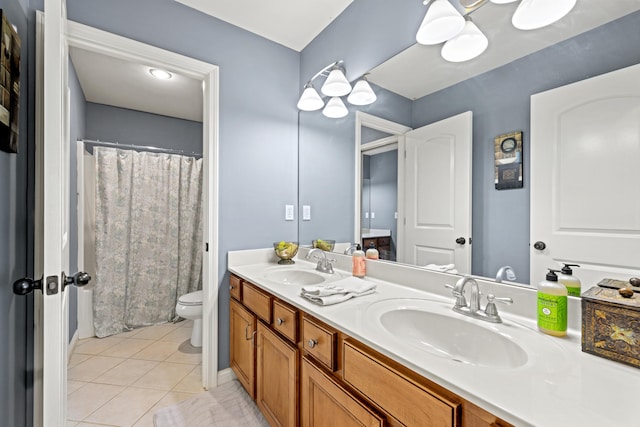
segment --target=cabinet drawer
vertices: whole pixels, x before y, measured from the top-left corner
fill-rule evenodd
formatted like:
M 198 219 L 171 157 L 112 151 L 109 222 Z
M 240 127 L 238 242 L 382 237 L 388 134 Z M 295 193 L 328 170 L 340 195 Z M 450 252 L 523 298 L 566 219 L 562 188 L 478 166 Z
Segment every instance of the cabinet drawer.
M 289 339 L 294 343 L 297 343 L 298 329 L 298 311 L 295 309 L 279 301 L 275 300 L 273 302 L 273 328 Z
M 314 319 L 304 317 L 302 323 L 302 340 L 303 348 L 312 356 L 331 371 L 334 371 L 336 367 L 336 347 L 337 333 L 333 330 L 326 326 L 321 324 Z
M 242 281 L 239 277 L 232 275 L 231 275 L 229 280 L 230 282 L 229 288 L 230 292 L 230 296 L 234 298 L 239 301 L 241 301 L 241 291 Z
M 376 357 L 356 347 L 346 339 L 343 348 L 343 378 L 346 383 L 352 386 L 394 418 L 407 427 L 418 426 L 423 427 L 438 426 L 460 426 L 460 414 L 461 406 L 459 402 L 454 402 L 413 382 Z
M 242 282 L 242 301 L 247 308 L 248 308 L 267 323 L 271 323 L 271 296 L 248 282 Z
M 378 248 L 378 240 L 375 238 L 365 238 L 364 240 L 363 238 L 363 243 L 362 250 L 366 251 L 370 246 L 373 242 L 374 247 Z

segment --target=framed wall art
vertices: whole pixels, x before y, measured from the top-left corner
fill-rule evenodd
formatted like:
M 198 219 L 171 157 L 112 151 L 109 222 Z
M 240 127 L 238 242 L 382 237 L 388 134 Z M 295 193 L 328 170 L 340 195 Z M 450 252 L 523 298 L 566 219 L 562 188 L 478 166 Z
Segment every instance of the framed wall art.
M 518 188 L 523 188 L 523 148 L 523 131 L 514 132 L 497 136 L 494 140 L 495 174 L 495 188 L 498 190 Z

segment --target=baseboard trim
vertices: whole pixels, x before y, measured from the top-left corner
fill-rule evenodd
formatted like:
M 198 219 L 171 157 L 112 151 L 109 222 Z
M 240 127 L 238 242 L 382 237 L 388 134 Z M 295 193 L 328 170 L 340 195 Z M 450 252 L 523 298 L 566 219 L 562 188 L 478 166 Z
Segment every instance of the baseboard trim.
M 237 378 L 235 374 L 231 368 L 227 368 L 220 371 L 218 371 L 218 385 L 221 385 L 229 382 Z

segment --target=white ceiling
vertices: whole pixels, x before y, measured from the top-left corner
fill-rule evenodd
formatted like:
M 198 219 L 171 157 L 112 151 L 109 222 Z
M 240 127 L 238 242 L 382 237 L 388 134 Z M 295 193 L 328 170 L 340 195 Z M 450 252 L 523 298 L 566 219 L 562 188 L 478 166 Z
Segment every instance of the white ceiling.
M 602 0 L 578 0 L 573 10 L 561 20 L 550 26 L 538 30 L 524 31 L 518 30 L 511 25 L 511 17 L 519 2 L 501 5 L 488 3 L 471 14 L 473 21 L 489 39 L 489 48 L 480 56 L 470 61 L 462 63 L 449 63 L 439 55 L 442 44 L 430 46 L 415 44 L 372 70 L 368 78 L 370 82 L 410 99 L 417 99 L 500 66 L 561 41 L 633 12 L 640 10 L 640 0 L 619 0 L 602 2 Z M 629 43 L 640 43 L 631 39 Z
M 297 51 L 301 51 L 339 15 L 351 4 L 353 0 L 240 0 L 222 1 L 200 0 L 175 0 L 185 5 L 278 43 Z
M 77 48 L 71 46 L 70 55 L 79 81 L 87 101 L 102 104 L 195 121 L 202 122 L 203 109 L 202 86 L 201 81 L 179 75 L 174 73 L 171 79 L 161 80 L 152 76 L 149 71 L 153 64 L 146 64 L 129 62 Z

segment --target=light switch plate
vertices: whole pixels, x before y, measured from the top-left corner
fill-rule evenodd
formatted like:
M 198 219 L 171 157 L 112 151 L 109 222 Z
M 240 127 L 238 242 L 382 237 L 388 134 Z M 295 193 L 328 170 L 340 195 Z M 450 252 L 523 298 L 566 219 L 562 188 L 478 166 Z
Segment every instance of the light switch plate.
M 303 205 L 303 220 L 305 221 L 309 221 L 311 218 L 311 209 L 310 205 Z
M 375 212 L 371 212 L 371 219 L 375 219 Z
M 294 220 L 294 205 L 285 205 L 285 220 L 290 221 Z

